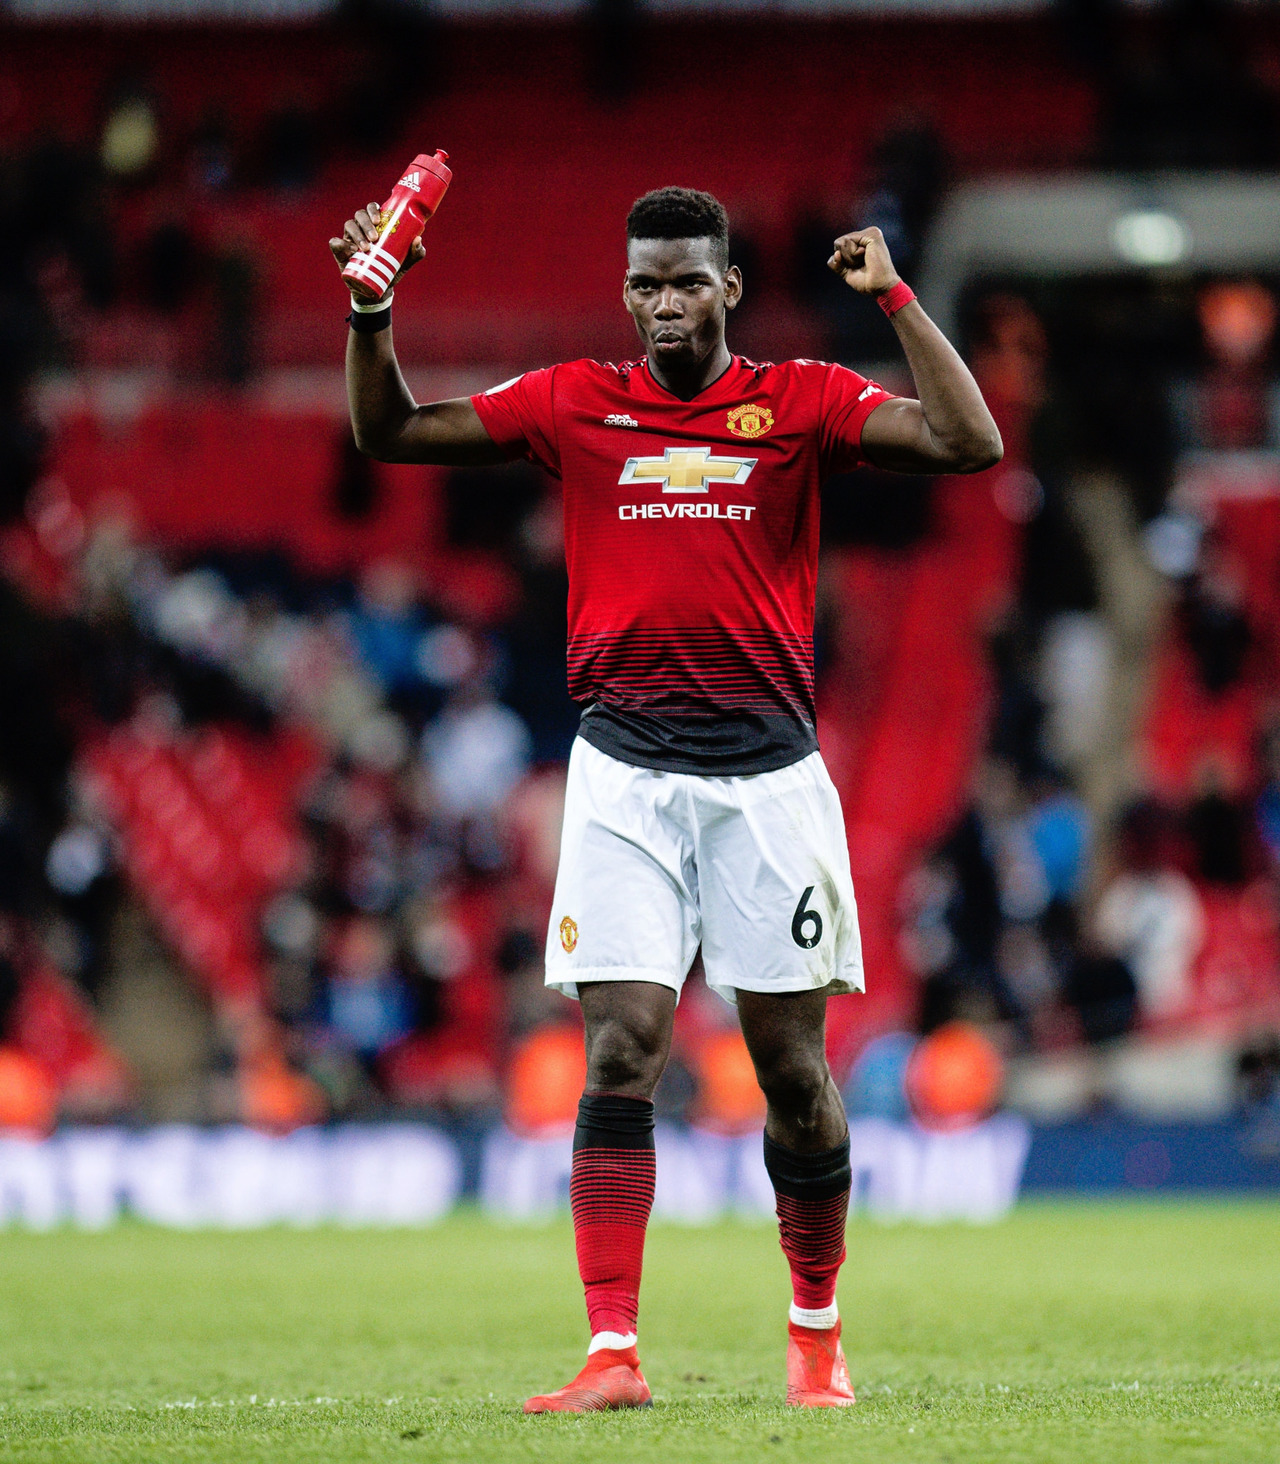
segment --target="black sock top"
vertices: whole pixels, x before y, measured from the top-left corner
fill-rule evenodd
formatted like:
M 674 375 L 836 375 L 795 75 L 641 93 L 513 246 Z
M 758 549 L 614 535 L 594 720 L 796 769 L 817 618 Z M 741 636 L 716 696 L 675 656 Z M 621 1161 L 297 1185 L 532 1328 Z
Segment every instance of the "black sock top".
M 829 1150 L 806 1154 L 791 1150 L 777 1143 L 767 1133 L 763 1136 L 765 1165 L 776 1192 L 791 1198 L 819 1201 L 834 1197 L 849 1190 L 851 1185 L 850 1144 L 847 1135 L 840 1144 Z
M 580 1101 L 573 1148 L 619 1148 L 654 1149 L 654 1103 L 650 1100 L 607 1094 L 585 1093 Z

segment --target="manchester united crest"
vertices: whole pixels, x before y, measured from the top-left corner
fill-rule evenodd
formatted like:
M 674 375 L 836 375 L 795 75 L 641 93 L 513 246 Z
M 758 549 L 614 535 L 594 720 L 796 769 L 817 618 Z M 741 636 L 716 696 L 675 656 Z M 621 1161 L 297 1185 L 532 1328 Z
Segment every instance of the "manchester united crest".
M 757 438 L 769 432 L 774 424 L 774 418 L 770 407 L 747 403 L 729 410 L 727 417 L 727 429 L 737 437 L 751 439 Z
M 559 928 L 559 935 L 562 946 L 566 953 L 572 953 L 576 947 L 578 940 L 578 927 L 573 919 L 567 916 L 562 919 Z

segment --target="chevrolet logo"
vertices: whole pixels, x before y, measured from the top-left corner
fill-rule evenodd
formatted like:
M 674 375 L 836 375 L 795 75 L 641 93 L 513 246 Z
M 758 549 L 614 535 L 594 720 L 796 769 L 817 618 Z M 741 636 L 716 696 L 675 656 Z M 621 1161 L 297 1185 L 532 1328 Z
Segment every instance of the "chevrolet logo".
M 635 483 L 662 482 L 664 493 L 707 493 L 710 481 L 740 484 L 747 480 L 759 459 L 713 455 L 709 447 L 679 448 L 667 447 L 662 457 L 634 457 L 627 460 L 619 481 L 620 485 Z

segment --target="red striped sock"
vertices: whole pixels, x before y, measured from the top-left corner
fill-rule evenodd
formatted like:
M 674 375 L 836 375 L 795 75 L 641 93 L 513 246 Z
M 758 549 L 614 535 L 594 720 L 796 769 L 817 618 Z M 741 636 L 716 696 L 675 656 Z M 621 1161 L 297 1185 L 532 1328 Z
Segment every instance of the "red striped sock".
M 653 1103 L 648 1100 L 586 1093 L 581 1100 L 575 1137 L 570 1193 L 578 1262 L 592 1334 L 607 1332 L 625 1334 L 636 1331 L 645 1234 L 654 1194 Z
M 814 1154 L 801 1154 L 778 1145 L 765 1134 L 765 1162 L 775 1189 L 781 1246 L 790 1266 L 795 1307 L 808 1311 L 821 1311 L 833 1307 L 838 1273 L 846 1255 L 845 1229 L 851 1182 L 848 1139 L 834 1149 Z

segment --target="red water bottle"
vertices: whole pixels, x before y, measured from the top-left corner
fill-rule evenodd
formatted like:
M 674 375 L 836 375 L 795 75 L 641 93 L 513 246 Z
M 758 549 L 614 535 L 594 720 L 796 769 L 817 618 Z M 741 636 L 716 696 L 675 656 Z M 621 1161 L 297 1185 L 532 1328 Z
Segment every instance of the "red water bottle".
M 440 204 L 452 178 L 452 172 L 446 165 L 448 154 L 441 150 L 430 156 L 421 154 L 415 157 L 381 207 L 378 222 L 379 240 L 356 253 L 340 273 L 352 291 L 373 300 L 382 298 L 409 254 L 412 246 Z

